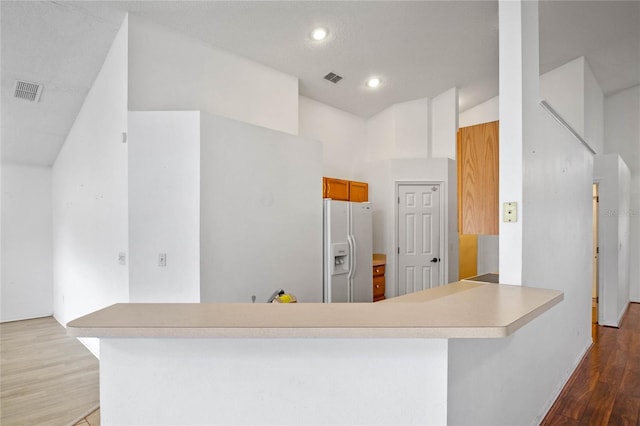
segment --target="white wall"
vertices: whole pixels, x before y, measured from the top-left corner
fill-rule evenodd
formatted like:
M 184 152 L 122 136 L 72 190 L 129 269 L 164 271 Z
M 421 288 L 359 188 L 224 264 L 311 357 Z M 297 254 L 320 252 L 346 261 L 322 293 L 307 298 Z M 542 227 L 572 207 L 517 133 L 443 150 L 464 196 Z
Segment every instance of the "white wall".
M 630 289 L 629 272 L 629 248 L 630 237 L 629 233 L 630 217 L 629 201 L 630 177 L 629 169 L 618 154 L 608 154 L 595 156 L 594 179 L 599 185 L 599 245 L 600 249 L 599 264 L 599 285 L 601 306 L 599 310 L 599 321 L 600 325 L 618 326 L 629 302 Z
M 630 205 L 628 211 L 620 211 L 619 214 L 628 216 L 630 221 L 629 228 L 630 284 L 630 301 L 640 302 L 640 281 L 636 277 L 640 277 L 640 119 L 640 86 L 633 87 L 609 96 L 605 100 L 605 136 L 604 153 L 609 154 L 613 153 L 620 155 L 629 168 L 631 176 L 630 189 Z
M 499 126 L 499 184 L 499 203 L 514 202 L 519 206 L 519 221 L 506 223 L 499 219 L 499 244 L 501 248 L 499 259 L 500 282 L 520 285 L 522 281 L 523 244 L 522 239 L 522 214 L 524 162 L 523 157 L 523 147 L 526 143 L 525 139 L 532 137 L 534 124 L 530 120 L 534 99 L 538 97 L 538 21 L 537 10 L 525 10 L 527 5 L 520 0 L 512 3 L 499 1 L 499 89 L 500 93 L 499 102 L 500 121 Z M 531 2 L 537 9 L 537 2 Z
M 477 235 L 477 274 L 480 275 L 487 273 L 499 273 L 499 236 L 495 235 Z
M 296 134 L 298 129 L 298 84 L 295 78 L 200 42 L 132 15 L 125 22 L 54 167 L 53 176 L 55 261 L 54 268 L 55 315 L 61 323 L 114 302 L 133 300 L 198 300 L 200 294 L 193 291 L 199 270 L 192 267 L 197 260 L 192 232 L 198 225 L 192 220 L 183 220 L 186 215 L 194 216 L 195 197 L 187 181 L 199 178 L 198 159 L 190 169 L 184 165 L 198 157 L 200 152 L 179 150 L 181 162 L 176 164 L 175 140 L 166 140 L 161 152 L 148 140 L 149 146 L 132 151 L 132 209 L 128 205 L 128 145 L 121 143 L 122 132 L 127 131 L 127 109 L 190 110 L 201 109 Z M 145 188 L 151 178 L 160 179 L 164 194 Z M 167 252 L 167 267 L 161 270 L 156 266 L 159 252 Z M 182 170 L 162 175 L 169 156 L 173 156 L 171 165 Z M 131 260 L 128 252 L 128 213 L 135 222 L 131 227 Z M 125 265 L 118 265 L 119 252 L 127 256 Z M 154 133 L 156 129 L 143 130 L 138 127 L 131 131 Z M 157 208 L 155 216 L 149 218 L 151 206 Z M 179 203 L 167 206 L 168 198 Z M 130 271 L 133 280 L 130 288 L 128 277 Z M 154 158 L 153 168 L 146 158 Z M 319 180 L 316 191 L 319 195 L 321 184 Z M 152 137 L 169 136 L 166 132 Z M 156 227 L 166 226 L 160 233 Z M 134 262 L 130 270 L 128 264 L 130 260 Z
M 538 424 L 590 344 L 591 274 L 591 239 L 592 235 L 591 192 L 593 177 L 593 160 L 589 152 L 537 104 L 535 96 L 527 95 L 525 88 L 521 107 L 524 111 L 524 136 L 513 140 L 521 141 L 522 157 L 516 152 L 512 161 L 522 161 L 524 171 L 521 190 L 524 201 L 519 216 L 522 227 L 522 240 L 519 247 L 503 244 L 502 235 L 500 256 L 501 276 L 504 255 L 520 248 L 522 255 L 522 285 L 556 289 L 564 292 L 564 301 L 508 338 L 482 340 L 455 339 L 450 341 L 449 370 L 449 425 L 513 425 Z M 502 38 L 507 37 L 509 42 L 522 43 L 508 58 L 528 67 L 526 73 L 520 73 L 527 85 L 538 79 L 531 75 L 538 69 L 536 60 L 527 56 L 537 55 L 537 2 L 502 0 L 500 4 L 501 61 L 500 66 L 501 79 L 515 71 L 503 60 L 504 52 Z M 501 125 L 518 118 L 503 115 L 503 101 L 514 102 L 513 88 L 505 91 L 501 81 Z M 500 184 L 514 177 L 506 173 L 501 173 Z M 501 155 L 501 162 L 509 160 Z M 511 27 L 516 22 L 520 28 Z
M 447 213 L 445 225 L 447 230 L 447 234 L 445 238 L 445 246 L 448 253 L 448 257 L 445 261 L 446 272 L 445 273 L 445 283 L 458 281 L 459 277 L 459 248 L 458 225 L 458 199 L 457 176 L 457 166 L 455 160 L 447 159 L 447 163 L 448 175 L 446 184 L 447 200 Z
M 585 59 L 584 66 L 584 127 L 584 138 L 596 153 L 604 153 L 604 94 L 588 64 Z
M 201 118 L 201 250 L 201 301 L 251 302 L 251 296 L 255 294 L 258 302 L 265 302 L 272 292 L 280 287 L 292 293 L 302 302 L 322 302 L 322 160 L 320 143 L 267 129 L 202 113 Z
M 53 315 L 52 255 L 51 180 L 51 169 L 47 167 L 26 166 L 3 164 L 1 170 L 2 193 L 1 288 L 0 322 L 19 320 Z
M 119 263 L 119 252 L 127 253 L 128 241 L 127 208 L 127 144 L 122 143 L 122 134 L 127 128 L 127 23 L 125 19 L 105 60 L 104 64 L 87 96 L 61 151 L 53 167 L 53 255 L 54 311 L 56 319 L 63 324 L 75 318 L 114 303 L 128 301 L 128 267 Z M 96 350 L 97 344 L 91 344 L 91 349 Z
M 587 143 L 596 153 L 603 153 L 604 120 L 603 115 L 604 96 L 589 66 L 584 57 L 580 57 L 540 76 L 540 98 L 547 101 L 563 118 Z
M 459 113 L 459 127 L 465 127 L 499 120 L 499 97 L 496 96 L 483 103 Z
M 376 161 L 395 157 L 395 148 L 394 144 L 395 138 L 394 111 L 393 107 L 390 107 L 368 119 L 366 125 L 366 140 L 365 161 Z
M 435 158 L 445 158 L 456 159 L 456 141 L 458 126 L 458 90 L 454 87 L 435 97 L 431 101 L 430 130 L 430 140 L 431 152 L 430 157 Z
M 104 341 L 101 363 L 101 407 L 102 423 L 112 425 L 129 425 L 142 424 L 165 425 L 187 424 L 226 425 L 443 425 L 447 423 L 447 339 L 329 339 L 275 338 L 255 339 L 116 339 Z
M 429 99 L 425 98 L 416 100 L 394 104 L 391 108 L 393 109 L 394 129 L 394 137 L 393 141 L 395 148 L 394 156 L 391 158 L 427 158 L 429 155 L 429 139 L 430 135 L 429 120 L 431 108 Z
M 619 262 L 618 267 L 618 306 L 621 307 L 619 317 L 620 323 L 630 300 L 630 215 L 626 212 L 630 212 L 630 173 L 628 168 L 621 158 L 619 165 L 618 183 L 618 197 L 620 201 L 618 238 L 619 242 L 618 247 Z
M 130 112 L 128 116 L 129 136 L 128 144 L 129 210 L 129 292 L 131 302 L 199 302 L 200 298 L 200 221 L 200 112 L 183 112 Z M 159 267 L 159 253 L 166 253 L 166 267 Z
M 427 158 L 429 154 L 430 129 L 429 129 L 431 102 L 428 98 L 395 104 L 367 120 L 366 127 L 366 150 L 365 161 L 373 161 L 394 158 Z
M 456 141 L 456 134 L 458 127 L 458 91 L 455 87 L 448 90 L 432 99 L 424 98 L 395 104 L 367 120 L 366 155 L 366 161 L 373 161 L 394 158 L 448 158 L 455 159 Z
M 453 160 L 442 158 L 438 159 L 393 159 L 370 162 L 362 164 L 359 174 L 360 179 L 369 182 L 369 194 L 373 209 L 373 252 L 387 254 L 386 275 L 386 297 L 393 297 L 397 295 L 396 271 L 396 244 L 395 240 L 396 224 L 396 210 L 395 183 L 401 181 L 416 181 L 443 182 L 445 195 L 442 201 L 447 206 L 448 214 L 444 218 L 445 240 L 443 250 L 448 251 L 448 256 L 442 252 L 445 282 L 457 281 L 458 273 L 457 201 L 456 167 Z
M 355 179 L 354 170 L 357 164 L 363 161 L 366 138 L 366 120 L 362 118 L 311 99 L 300 96 L 299 101 L 299 135 L 304 138 L 322 142 L 323 175 L 333 177 L 351 180 Z
M 199 110 L 294 134 L 298 134 L 298 82 L 297 78 L 217 48 L 173 30 L 150 22 L 132 14 L 129 18 L 129 110 Z
M 584 57 L 580 57 L 540 76 L 540 98 L 547 101 L 578 134 L 584 138 L 585 134 L 584 132 L 585 126 L 584 117 L 585 95 L 584 89 L 585 85 L 585 71 L 584 73 L 585 62 Z

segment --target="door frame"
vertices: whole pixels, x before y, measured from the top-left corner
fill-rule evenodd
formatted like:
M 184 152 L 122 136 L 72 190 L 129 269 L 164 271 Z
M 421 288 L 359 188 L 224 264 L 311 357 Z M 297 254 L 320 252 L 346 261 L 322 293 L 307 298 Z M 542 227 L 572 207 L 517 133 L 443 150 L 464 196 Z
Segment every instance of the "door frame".
M 395 223 L 393 232 L 394 236 L 395 290 L 395 295 L 399 296 L 399 279 L 400 275 L 399 266 L 399 207 L 399 202 L 400 186 L 438 185 L 440 189 L 440 215 L 439 228 L 440 232 L 439 239 L 439 247 L 441 260 L 438 278 L 441 286 L 445 284 L 446 271 L 448 267 L 448 253 L 445 251 L 446 247 L 446 234 L 447 230 L 446 223 L 446 204 L 448 201 L 446 195 L 446 182 L 437 180 L 396 180 L 394 183 L 394 206 Z
M 601 203 L 598 201 L 601 196 L 601 186 L 603 179 L 598 178 L 593 180 L 592 189 L 595 185 L 598 199 L 596 216 L 597 214 L 597 226 L 595 230 L 597 234 L 598 254 L 597 259 L 595 259 L 597 274 L 597 296 L 598 300 L 597 307 L 597 324 L 599 325 L 603 323 L 606 295 L 604 285 L 603 267 L 603 262 L 602 260 L 605 255 L 603 249 L 602 251 L 603 239 L 601 221 L 603 217 Z M 591 261 L 594 262 L 593 256 Z

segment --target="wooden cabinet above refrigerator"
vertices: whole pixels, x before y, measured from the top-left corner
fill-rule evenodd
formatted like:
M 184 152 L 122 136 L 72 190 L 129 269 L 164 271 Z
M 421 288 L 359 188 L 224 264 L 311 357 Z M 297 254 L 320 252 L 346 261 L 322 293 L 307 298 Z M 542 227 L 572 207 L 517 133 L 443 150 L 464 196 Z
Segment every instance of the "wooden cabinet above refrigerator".
M 460 234 L 490 234 L 497 235 L 499 230 L 499 121 L 460 128 L 457 137 L 458 201 L 458 228 Z
M 368 201 L 368 184 L 363 182 L 359 182 L 327 177 L 323 177 L 323 198 L 330 198 L 336 200 L 362 202 Z

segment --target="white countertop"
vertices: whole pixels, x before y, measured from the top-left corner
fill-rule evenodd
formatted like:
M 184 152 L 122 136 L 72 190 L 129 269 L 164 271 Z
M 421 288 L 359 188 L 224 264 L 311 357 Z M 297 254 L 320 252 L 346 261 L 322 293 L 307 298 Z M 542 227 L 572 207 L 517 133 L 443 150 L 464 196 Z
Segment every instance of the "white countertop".
M 322 337 L 415 338 L 491 338 L 508 336 L 561 301 L 564 293 L 555 290 L 463 281 L 374 303 L 340 304 L 307 303 L 289 304 L 201 303 L 128 303 L 116 304 L 67 323 L 67 334 L 77 337 L 182 338 L 269 338 L 273 337 L 310 338 Z

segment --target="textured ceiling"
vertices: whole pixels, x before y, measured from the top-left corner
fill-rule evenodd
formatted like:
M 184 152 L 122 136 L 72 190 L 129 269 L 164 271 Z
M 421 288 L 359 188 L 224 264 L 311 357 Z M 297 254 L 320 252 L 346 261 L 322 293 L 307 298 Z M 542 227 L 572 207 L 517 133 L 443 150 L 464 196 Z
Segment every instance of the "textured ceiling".
M 1 44 L 2 64 L 1 73 L 2 131 L 2 161 L 22 164 L 49 165 L 53 163 L 104 60 L 124 16 L 122 11 L 101 11 L 98 15 L 76 7 L 72 3 L 54 2 L 6 1 L 1 2 Z M 44 85 L 40 101 L 35 103 L 13 98 L 14 86 L 17 79 L 40 83 Z
M 433 97 L 456 85 L 465 91 L 470 103 L 478 103 L 496 95 L 498 85 L 498 3 L 483 1 L 415 2 L 381 1 L 367 2 L 352 1 L 332 2 L 237 2 L 156 3 L 152 6 L 137 1 L 125 6 L 131 11 L 222 48 L 300 78 L 300 93 L 362 117 L 369 117 L 394 103 L 425 97 Z M 329 28 L 329 37 L 321 43 L 314 42 L 307 36 L 316 25 Z M 375 74 L 382 79 L 382 86 L 375 91 L 365 88 L 365 79 Z M 322 79 L 329 72 L 335 72 L 344 78 L 335 85 Z
M 301 94 L 363 117 L 368 117 L 397 102 L 438 95 L 452 86 L 459 87 L 461 111 L 498 95 L 498 1 L 92 1 L 5 1 L 1 3 L 2 34 L 2 161 L 29 164 L 52 164 L 104 59 L 124 15 L 128 11 L 173 28 L 221 48 L 264 64 L 299 78 Z M 640 83 L 640 1 L 541 1 L 540 6 L 540 36 L 541 72 L 547 71 L 580 56 L 585 56 L 603 90 L 608 94 Z M 11 97 L 16 77 L 45 84 L 40 103 L 30 104 Z M 307 35 L 317 24 L 327 27 L 331 33 L 324 43 L 313 43 Z M 366 90 L 364 80 L 374 74 L 382 78 L 383 85 L 376 91 Z M 331 70 L 345 78 L 335 85 L 321 78 Z
M 570 60 L 581 56 L 585 56 L 599 84 L 606 95 L 640 84 L 640 0 L 620 1 L 554 1 L 540 2 L 540 68 L 543 73 L 562 65 Z

